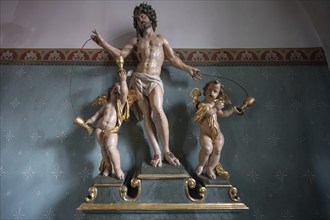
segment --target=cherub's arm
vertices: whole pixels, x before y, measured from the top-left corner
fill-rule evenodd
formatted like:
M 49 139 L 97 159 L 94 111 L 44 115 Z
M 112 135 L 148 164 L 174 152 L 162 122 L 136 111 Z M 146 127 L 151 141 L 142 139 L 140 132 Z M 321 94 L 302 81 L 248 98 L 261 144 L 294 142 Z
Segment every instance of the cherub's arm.
M 121 70 L 119 70 L 118 75 L 119 75 L 120 83 L 120 97 L 122 105 L 124 105 L 126 103 L 128 94 L 128 90 L 127 81 L 126 82 L 127 78 L 127 75 L 125 70 L 123 69 Z
M 239 112 L 236 106 L 233 106 L 228 109 L 224 110 L 221 109 L 217 111 L 217 116 L 221 118 L 225 118 L 230 116 L 234 113 L 239 114 Z
M 100 108 L 101 109 L 97 111 L 91 118 L 86 121 L 86 124 L 92 124 L 96 121 L 102 116 L 104 111 L 105 105 L 104 105 Z

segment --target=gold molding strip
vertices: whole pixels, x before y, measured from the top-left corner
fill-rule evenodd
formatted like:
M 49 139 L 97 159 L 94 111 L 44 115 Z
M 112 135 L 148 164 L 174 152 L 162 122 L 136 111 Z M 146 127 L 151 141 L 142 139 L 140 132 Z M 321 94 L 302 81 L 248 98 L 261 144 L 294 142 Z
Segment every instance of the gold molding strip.
M 191 177 L 187 174 L 139 174 L 137 177 L 137 178 L 143 180 L 141 179 L 152 180 L 157 180 L 157 179 L 161 180 L 166 179 L 183 179 Z
M 83 211 L 201 211 L 206 210 L 204 211 L 211 210 L 248 210 L 249 208 L 243 203 L 203 203 L 205 204 L 200 203 L 196 204 L 197 203 L 155 203 L 149 204 L 145 203 L 135 204 L 104 204 L 86 203 L 82 203 L 76 210 Z
M 205 184 L 205 187 L 208 188 L 230 188 L 233 186 L 229 184 L 230 185 L 224 185 L 210 184 Z
M 176 55 L 182 59 L 183 61 L 191 64 L 208 65 L 235 65 L 246 64 L 250 65 L 281 64 L 327 64 L 325 53 L 321 47 L 314 47 L 312 48 L 233 48 L 205 49 L 201 48 L 185 49 L 179 48 L 175 49 Z M 92 64 L 99 65 L 115 65 L 115 60 L 109 53 L 101 49 L 82 49 L 82 50 L 75 48 L 68 49 L 62 48 L 0 48 L 0 64 L 48 64 L 52 65 L 57 64 L 71 65 L 74 63 L 81 65 L 88 65 Z M 126 64 L 136 63 L 138 59 L 134 56 L 130 56 L 125 59 Z
M 109 183 L 104 183 L 106 184 L 99 183 L 93 184 L 94 187 L 120 187 L 124 184 L 120 183 L 111 183 L 113 184 Z

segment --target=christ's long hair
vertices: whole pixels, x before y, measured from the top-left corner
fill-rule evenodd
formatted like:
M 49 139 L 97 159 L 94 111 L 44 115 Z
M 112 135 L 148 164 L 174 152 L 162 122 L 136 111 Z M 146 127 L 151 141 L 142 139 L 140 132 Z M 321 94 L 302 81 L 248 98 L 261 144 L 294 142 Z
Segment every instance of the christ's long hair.
M 151 21 L 153 30 L 155 31 L 157 26 L 157 18 L 156 11 L 151 7 L 153 6 L 146 4 L 148 3 L 141 3 L 140 5 L 135 7 L 133 13 L 133 24 L 135 29 L 136 29 L 137 36 L 139 39 L 142 35 L 143 34 L 141 30 L 138 28 L 137 21 L 138 16 L 142 13 L 147 15 Z

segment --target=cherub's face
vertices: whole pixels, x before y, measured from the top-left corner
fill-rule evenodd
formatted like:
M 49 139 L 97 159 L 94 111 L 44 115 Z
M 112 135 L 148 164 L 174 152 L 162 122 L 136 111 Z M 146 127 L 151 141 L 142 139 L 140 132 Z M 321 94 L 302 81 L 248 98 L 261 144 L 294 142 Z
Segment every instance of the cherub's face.
M 205 92 L 205 97 L 206 101 L 211 102 L 218 98 L 218 97 L 220 93 L 221 85 L 219 84 L 211 83 L 207 88 Z
M 119 83 L 115 83 L 115 84 L 112 89 L 110 93 L 110 96 L 114 98 L 119 97 L 120 93 L 120 84 Z

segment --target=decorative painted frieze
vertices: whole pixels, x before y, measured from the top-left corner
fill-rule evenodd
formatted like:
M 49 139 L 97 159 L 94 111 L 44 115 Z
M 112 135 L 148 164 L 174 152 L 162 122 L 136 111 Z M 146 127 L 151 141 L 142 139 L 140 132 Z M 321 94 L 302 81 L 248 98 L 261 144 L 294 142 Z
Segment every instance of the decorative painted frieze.
M 318 47 L 316 48 L 251 48 L 229 49 L 174 49 L 178 57 L 180 57 L 184 62 L 191 63 L 195 63 L 201 65 L 263 65 L 290 64 L 327 64 L 325 54 L 322 48 Z M 75 63 L 82 64 L 89 64 L 110 65 L 114 64 L 114 59 L 111 54 L 101 49 L 60 49 L 38 48 L 27 49 L 23 48 L 0 48 L 0 64 L 16 64 L 20 63 L 25 64 L 71 64 Z M 126 57 L 126 63 L 132 63 L 137 62 L 137 58 L 134 56 Z

